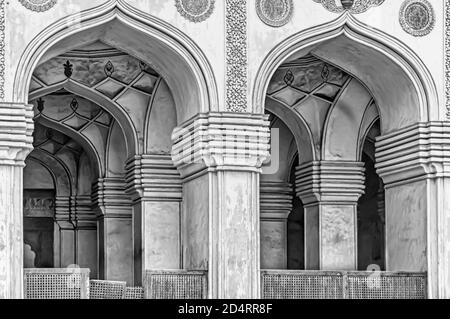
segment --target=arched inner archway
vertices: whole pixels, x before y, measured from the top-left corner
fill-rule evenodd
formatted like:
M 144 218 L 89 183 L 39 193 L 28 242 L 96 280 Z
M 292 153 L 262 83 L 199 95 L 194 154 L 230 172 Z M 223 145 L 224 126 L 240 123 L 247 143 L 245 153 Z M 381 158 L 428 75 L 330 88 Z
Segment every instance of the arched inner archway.
M 254 90 L 255 112 L 268 111 L 277 116 L 290 131 L 290 139 L 280 138 L 281 158 L 289 156 L 282 151 L 293 137 L 297 146 L 299 161 L 294 178 L 283 177 L 278 180 L 295 182 L 290 191 L 300 198 L 304 208 L 304 236 L 296 243 L 304 241 L 305 269 L 338 270 L 366 270 L 367 266 L 377 264 L 380 269 L 421 271 L 426 267 L 422 257 L 427 245 L 426 241 L 418 242 L 417 236 L 423 239 L 424 224 L 415 225 L 418 235 L 407 239 L 419 248 L 414 259 L 410 250 L 394 232 L 403 224 L 389 208 L 384 209 L 384 186 L 376 173 L 375 141 L 377 136 L 392 133 L 419 122 L 436 119 L 438 115 L 436 90 L 429 73 L 417 57 L 408 48 L 386 35 L 366 27 L 349 14 L 344 14 L 334 21 L 292 36 L 271 51 L 257 75 Z M 284 245 L 282 249 L 292 254 L 293 245 L 279 240 Z M 399 256 L 392 254 L 393 248 L 402 246 L 404 250 Z M 280 161 L 280 172 L 290 170 L 286 164 Z M 287 218 L 288 224 L 300 220 L 293 215 Z M 262 250 L 262 259 L 271 254 Z M 267 241 L 267 236 L 262 233 L 261 238 Z M 270 264 L 262 260 L 262 265 Z
M 87 165 L 92 168 L 92 179 L 85 178 L 70 185 L 82 184 L 84 192 L 78 201 L 76 187 L 67 192 L 70 199 L 66 205 L 55 195 L 55 215 L 66 218 L 69 224 L 93 217 L 96 223 L 98 240 L 96 245 L 82 245 L 75 239 L 76 249 L 96 250 L 99 257 L 95 267 L 100 278 L 125 281 L 129 284 L 141 284 L 142 274 L 148 269 L 178 269 L 183 267 L 182 252 L 181 179 L 171 160 L 171 135 L 174 128 L 196 114 L 217 109 L 217 92 L 209 65 L 199 49 L 185 35 L 152 16 L 144 17 L 124 1 L 108 3 L 93 10 L 82 12 L 77 32 L 70 32 L 59 24 L 52 26 L 37 37 L 29 46 L 20 62 L 14 87 L 15 98 L 34 104 L 35 122 L 76 142 L 86 154 L 79 162 L 81 173 Z M 41 165 L 50 166 L 46 157 Z M 56 192 L 59 188 L 57 184 L 51 189 Z M 62 249 L 64 253 L 70 254 L 70 249 Z

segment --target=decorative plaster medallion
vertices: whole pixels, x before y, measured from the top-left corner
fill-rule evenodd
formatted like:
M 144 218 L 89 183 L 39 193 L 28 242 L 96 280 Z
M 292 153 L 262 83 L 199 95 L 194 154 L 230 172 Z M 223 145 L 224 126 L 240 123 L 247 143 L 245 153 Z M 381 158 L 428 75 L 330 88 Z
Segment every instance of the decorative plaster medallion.
M 264 23 L 270 26 L 276 27 L 280 27 L 288 23 L 292 17 L 294 5 L 293 4 L 293 0 L 256 0 L 256 10 L 259 17 Z
M 30 10 L 37 12 L 43 12 L 48 10 L 52 8 L 57 2 L 57 0 L 19 0 L 20 3 L 25 7 Z
M 408 33 L 414 36 L 424 36 L 428 34 L 433 30 L 435 23 L 435 17 L 434 10 L 431 4 L 426 0 L 406 0 L 402 5 L 400 11 L 400 23 L 403 29 Z
M 347 10 L 353 14 L 359 14 L 367 11 L 371 7 L 379 6 L 386 0 L 355 0 L 351 1 L 339 0 L 312 0 L 317 3 L 321 3 L 328 11 L 335 13 L 341 13 Z M 348 9 L 344 8 L 348 5 Z
M 195 23 L 204 21 L 213 13 L 215 4 L 215 0 L 175 0 L 175 5 L 179 13 L 184 17 L 190 21 Z

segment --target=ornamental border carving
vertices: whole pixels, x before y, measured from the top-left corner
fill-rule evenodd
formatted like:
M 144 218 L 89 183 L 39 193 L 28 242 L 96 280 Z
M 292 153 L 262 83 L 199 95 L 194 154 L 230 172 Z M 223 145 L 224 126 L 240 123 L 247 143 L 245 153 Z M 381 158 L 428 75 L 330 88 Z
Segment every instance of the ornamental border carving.
M 4 0 L 0 0 L 0 100 L 3 100 L 5 96 L 4 92 L 5 76 L 5 2 Z
M 43 12 L 47 11 L 56 5 L 57 1 L 58 0 L 51 0 L 43 1 L 45 2 L 38 4 L 32 2 L 34 1 L 30 0 L 18 0 L 24 7 L 32 11 L 37 12 Z
M 401 6 L 400 10 L 399 17 L 400 24 L 404 31 L 412 36 L 419 37 L 427 35 L 433 30 L 435 23 L 436 18 L 434 10 L 430 2 L 426 0 L 405 0 Z M 428 24 L 424 26 L 420 29 L 413 28 L 412 26 L 408 24 L 408 20 L 406 16 L 407 11 L 409 7 L 415 3 L 419 3 L 424 5 L 429 15 L 429 19 Z
M 447 111 L 447 119 L 450 119 L 450 0 L 445 0 L 445 6 L 444 10 L 445 14 L 445 36 L 444 40 L 445 50 L 445 89 L 446 101 L 445 103 Z
M 190 21 L 195 23 L 199 23 L 204 21 L 210 17 L 214 11 L 215 7 L 215 0 L 206 0 L 209 1 L 209 2 L 207 10 L 204 11 L 200 14 L 196 14 L 192 12 L 188 12 L 184 6 L 183 5 L 182 0 L 175 0 L 175 6 L 180 15 L 182 16 L 186 19 Z M 193 0 L 191 1 L 195 1 L 197 0 Z
M 248 70 L 247 35 L 247 0 L 226 0 L 226 109 L 231 112 L 247 112 Z

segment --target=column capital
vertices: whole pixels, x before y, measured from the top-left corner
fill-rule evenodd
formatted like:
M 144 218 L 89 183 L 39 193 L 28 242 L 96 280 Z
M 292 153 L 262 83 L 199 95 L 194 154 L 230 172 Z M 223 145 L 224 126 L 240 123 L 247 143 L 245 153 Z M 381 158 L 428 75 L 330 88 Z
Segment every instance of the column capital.
M 132 158 L 127 161 L 126 168 L 127 173 L 125 178 L 127 193 L 131 195 L 134 201 L 140 200 L 177 201 L 182 201 L 182 183 L 180 175 L 173 163 L 170 155 L 140 155 Z
M 315 161 L 297 167 L 296 176 L 296 193 L 301 199 L 304 205 L 313 204 L 319 202 L 356 203 L 361 195 L 363 195 L 365 190 L 365 172 L 364 163 L 360 162 L 332 161 Z
M 260 186 L 260 211 L 261 219 L 287 219 L 292 210 L 293 206 L 293 188 L 291 184 L 285 182 L 267 181 L 261 181 Z
M 172 156 L 175 166 L 179 168 L 184 177 L 207 168 L 214 170 L 243 170 L 260 171 L 263 163 L 269 156 L 270 143 L 270 133 L 268 116 L 260 114 L 240 113 L 217 113 L 200 114 L 186 122 L 175 130 L 172 136 L 173 143 Z
M 34 114 L 32 105 L 4 102 L 0 102 L 0 165 L 20 166 L 24 166 L 24 161 L 33 148 L 33 137 L 32 135 L 34 127 L 33 118 Z
M 93 187 L 92 194 L 92 201 L 94 205 L 98 207 L 97 213 L 99 218 L 108 215 L 108 212 L 115 212 L 118 208 L 119 214 L 123 214 L 123 210 L 120 208 L 130 209 L 131 203 L 130 196 L 125 192 L 126 186 L 123 178 L 106 178 L 102 179 L 99 179 Z M 130 217 L 130 214 L 126 214 L 123 216 L 107 216 L 110 217 Z
M 446 177 L 450 177 L 450 123 L 446 122 L 428 122 L 426 123 L 419 123 L 404 129 L 377 138 L 376 145 L 376 166 L 377 172 L 382 178 L 387 187 L 398 184 L 407 183 L 416 180 L 431 178 Z

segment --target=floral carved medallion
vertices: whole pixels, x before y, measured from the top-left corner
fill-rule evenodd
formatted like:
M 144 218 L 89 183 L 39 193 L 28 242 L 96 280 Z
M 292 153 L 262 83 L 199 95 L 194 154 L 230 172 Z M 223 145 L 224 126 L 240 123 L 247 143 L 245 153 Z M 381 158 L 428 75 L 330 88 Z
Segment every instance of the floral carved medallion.
M 376 7 L 381 5 L 386 0 L 313 0 L 314 2 L 322 4 L 324 8 L 331 12 L 336 13 L 341 13 L 345 11 L 348 11 L 353 14 L 357 14 L 364 13 L 372 7 Z
M 433 30 L 435 23 L 435 17 L 434 10 L 430 2 L 426 0 L 406 0 L 402 5 L 400 11 L 400 23 L 404 31 L 414 36 L 424 36 L 428 34 Z
M 19 0 L 20 3 L 25 7 L 30 10 L 37 12 L 43 12 L 48 10 L 52 8 L 57 2 L 57 0 Z
M 283 26 L 289 22 L 292 17 L 294 5 L 293 4 L 293 0 L 256 0 L 256 7 L 257 13 L 260 19 L 266 24 L 270 26 L 277 27 Z
M 175 0 L 175 5 L 179 13 L 188 20 L 195 23 L 204 21 L 212 14 L 214 10 L 215 0 Z

